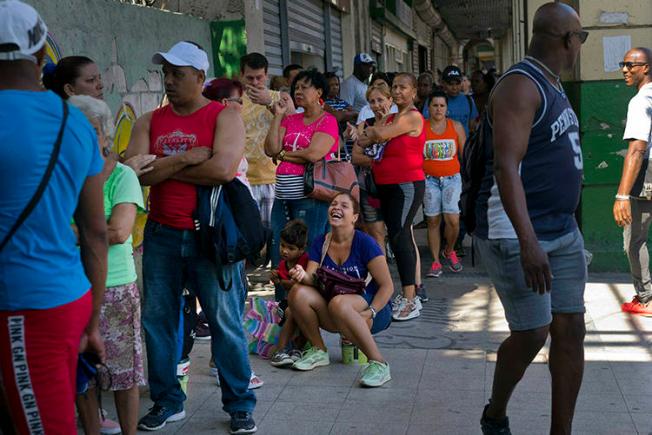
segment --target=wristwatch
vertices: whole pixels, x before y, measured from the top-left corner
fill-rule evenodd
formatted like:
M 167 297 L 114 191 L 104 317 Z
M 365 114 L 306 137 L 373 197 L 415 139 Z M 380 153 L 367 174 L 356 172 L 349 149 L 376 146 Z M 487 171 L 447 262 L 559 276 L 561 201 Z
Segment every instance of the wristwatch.
M 376 318 L 377 314 L 377 311 L 372 307 L 374 306 L 369 305 L 368 309 L 371 311 L 372 315 L 372 320 Z
M 276 155 L 276 159 L 280 161 L 283 161 L 286 153 L 287 152 L 283 149 Z

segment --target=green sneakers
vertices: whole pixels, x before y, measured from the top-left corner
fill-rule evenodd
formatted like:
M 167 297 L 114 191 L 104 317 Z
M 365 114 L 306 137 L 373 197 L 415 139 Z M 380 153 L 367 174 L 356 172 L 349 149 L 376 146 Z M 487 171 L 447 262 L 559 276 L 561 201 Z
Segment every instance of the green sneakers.
M 328 352 L 320 349 L 316 347 L 312 347 L 304 352 L 302 357 L 292 365 L 292 368 L 297 370 L 306 371 L 312 370 L 317 367 L 329 365 L 330 363 Z
M 364 368 L 360 379 L 360 385 L 367 387 L 379 387 L 391 380 L 390 369 L 389 364 L 376 361 L 370 359 L 368 366 Z

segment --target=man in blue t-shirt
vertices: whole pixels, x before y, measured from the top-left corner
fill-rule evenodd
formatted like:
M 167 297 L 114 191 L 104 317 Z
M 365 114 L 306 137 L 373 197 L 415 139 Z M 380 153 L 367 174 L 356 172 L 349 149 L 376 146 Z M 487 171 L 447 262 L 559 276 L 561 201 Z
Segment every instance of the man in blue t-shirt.
M 447 117 L 461 123 L 465 130 L 466 137 L 469 138 L 469 131 L 473 131 L 477 125 L 478 112 L 472 97 L 466 95 L 461 92 L 462 88 L 462 82 L 463 74 L 457 66 L 451 65 L 445 68 L 442 74 L 442 86 L 448 97 L 448 110 Z
M 62 100 L 52 92 L 44 92 L 40 84 L 40 67 L 45 56 L 46 26 L 32 6 L 14 0 L 0 2 L 0 144 L 0 241 L 0 378 L 0 424 L 7 421 L 3 415 L 8 409 L 11 428 L 0 427 L 10 433 L 76 433 L 74 409 L 77 355 L 80 348 L 104 358 L 104 349 L 99 332 L 98 318 L 105 287 L 107 260 L 107 240 L 103 201 L 102 160 L 100 156 L 96 133 L 84 116 L 71 106 L 67 118 Z M 56 159 L 49 180 L 38 201 L 20 225 L 15 227 L 40 186 L 53 155 Z M 73 215 L 79 230 L 79 247 L 70 225 Z M 56 143 L 61 143 L 58 154 L 53 152 Z

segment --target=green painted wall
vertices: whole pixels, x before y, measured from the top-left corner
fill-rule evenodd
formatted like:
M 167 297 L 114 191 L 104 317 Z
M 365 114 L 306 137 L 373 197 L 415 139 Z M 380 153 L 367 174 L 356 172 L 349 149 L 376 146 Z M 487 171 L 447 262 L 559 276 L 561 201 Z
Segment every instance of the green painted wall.
M 634 90 L 627 88 L 622 80 L 606 80 L 600 81 L 573 82 L 565 85 L 569 97 L 579 118 L 584 162 L 584 185 L 578 218 L 584 235 L 586 248 L 594 254 L 590 271 L 628 271 L 628 263 L 623 251 L 622 229 L 615 225 L 612 212 L 614 197 L 622 173 L 623 157 L 622 150 L 626 149 L 627 143 L 622 140 L 628 101 L 635 94 Z
M 240 58 L 247 54 L 247 38 L 244 20 L 234 20 L 232 21 L 222 21 L 212 22 L 210 26 L 211 32 L 214 69 L 216 77 L 226 76 L 227 77 L 234 77 L 239 75 Z

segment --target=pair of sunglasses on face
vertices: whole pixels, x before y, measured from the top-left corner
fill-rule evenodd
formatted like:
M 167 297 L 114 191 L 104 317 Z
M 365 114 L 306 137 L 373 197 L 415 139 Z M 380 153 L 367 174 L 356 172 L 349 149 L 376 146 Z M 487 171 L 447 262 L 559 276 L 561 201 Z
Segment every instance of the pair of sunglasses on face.
M 626 69 L 630 70 L 635 67 L 647 65 L 647 63 L 641 62 L 619 62 L 619 64 L 618 64 L 621 69 L 626 68 Z

